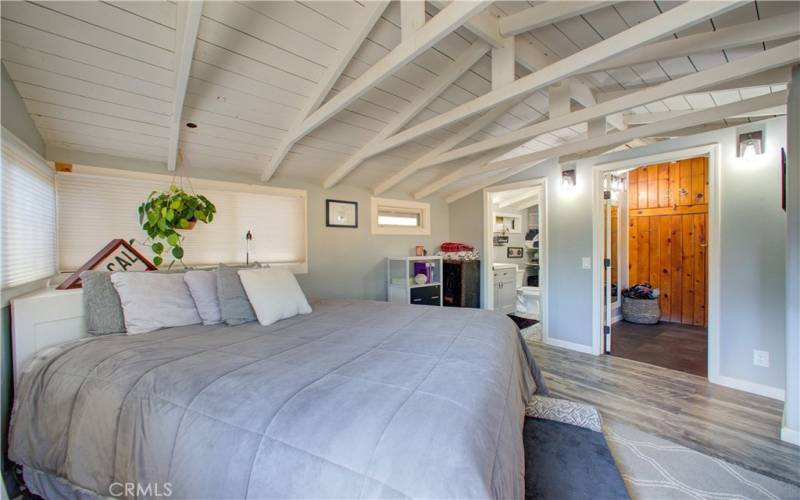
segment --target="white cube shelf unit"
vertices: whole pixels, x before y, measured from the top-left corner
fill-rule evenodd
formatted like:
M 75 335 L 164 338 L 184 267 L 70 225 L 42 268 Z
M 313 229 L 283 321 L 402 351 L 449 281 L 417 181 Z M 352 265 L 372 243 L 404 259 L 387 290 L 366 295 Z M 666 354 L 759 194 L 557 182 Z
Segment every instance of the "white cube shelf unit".
M 389 302 L 408 304 L 442 306 L 442 256 L 418 256 L 416 257 L 388 257 L 387 262 L 387 296 Z M 430 278 L 423 283 L 418 283 L 415 279 L 415 266 L 427 268 Z

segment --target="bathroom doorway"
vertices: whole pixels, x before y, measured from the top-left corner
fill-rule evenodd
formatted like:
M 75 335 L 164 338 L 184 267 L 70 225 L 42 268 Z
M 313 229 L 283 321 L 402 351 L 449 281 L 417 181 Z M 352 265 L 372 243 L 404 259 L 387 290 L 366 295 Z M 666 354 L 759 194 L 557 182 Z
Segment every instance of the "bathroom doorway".
M 715 368 L 716 333 L 712 301 L 716 288 L 714 277 L 718 254 L 712 253 L 709 243 L 715 227 L 716 210 L 713 202 L 715 159 L 714 150 L 710 148 L 692 156 L 686 153 L 627 161 L 619 168 L 605 168 L 597 172 L 596 241 L 599 245 L 599 274 L 598 299 L 601 329 L 601 352 L 696 375 L 707 378 Z
M 484 307 L 507 314 L 519 327 L 525 338 L 542 341 L 545 337 L 546 293 L 546 273 L 545 269 L 546 249 L 546 192 L 544 178 L 489 188 L 484 191 L 485 238 L 484 295 Z

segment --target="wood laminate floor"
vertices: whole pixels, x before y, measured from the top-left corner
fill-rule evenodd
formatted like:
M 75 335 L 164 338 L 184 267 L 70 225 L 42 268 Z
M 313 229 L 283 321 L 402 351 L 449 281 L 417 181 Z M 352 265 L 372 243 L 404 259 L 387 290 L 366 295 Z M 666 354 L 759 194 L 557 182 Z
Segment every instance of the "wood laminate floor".
M 553 396 L 591 404 L 598 408 L 605 418 L 617 419 L 674 442 L 780 480 L 800 485 L 800 447 L 783 442 L 779 439 L 783 402 L 712 384 L 702 377 L 614 356 L 595 356 L 529 341 L 532 351 L 544 374 L 545 381 Z
M 621 321 L 612 325 L 611 355 L 690 373 L 703 377 L 707 376 L 708 341 L 706 328 L 676 323 L 661 322 L 655 325 L 643 325 Z

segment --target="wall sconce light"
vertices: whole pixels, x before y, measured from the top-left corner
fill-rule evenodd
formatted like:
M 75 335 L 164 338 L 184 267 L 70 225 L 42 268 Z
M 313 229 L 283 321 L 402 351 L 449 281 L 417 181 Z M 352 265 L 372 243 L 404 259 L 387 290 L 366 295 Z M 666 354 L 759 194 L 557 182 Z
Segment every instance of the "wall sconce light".
M 757 130 L 738 134 L 737 139 L 737 156 L 749 161 L 753 160 L 756 155 L 764 154 L 763 130 Z
M 562 170 L 562 186 L 566 188 L 572 188 L 576 186 L 576 172 L 575 168 L 570 168 Z

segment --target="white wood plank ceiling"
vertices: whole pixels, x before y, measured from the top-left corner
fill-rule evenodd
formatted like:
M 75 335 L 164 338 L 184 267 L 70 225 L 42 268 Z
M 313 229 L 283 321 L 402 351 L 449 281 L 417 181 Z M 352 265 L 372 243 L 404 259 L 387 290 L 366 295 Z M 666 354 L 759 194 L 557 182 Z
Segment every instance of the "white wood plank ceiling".
M 431 46 L 379 78 L 319 125 L 293 140 L 298 124 L 317 109 L 312 104 L 354 38 L 361 42 L 320 104 L 327 109 L 344 99 L 378 67 L 402 51 L 401 4 L 392 0 L 362 41 L 357 36 L 376 4 L 345 1 L 205 2 L 197 25 L 183 7 L 173 2 L 3 2 L 0 6 L 2 21 L 2 61 L 48 147 L 48 159 L 134 160 L 168 167 L 171 134 L 179 130 L 179 146 L 189 169 L 211 169 L 249 177 L 256 181 L 276 170 L 273 179 L 299 178 L 326 185 L 342 183 L 418 194 L 447 173 L 454 177 L 436 192 L 453 193 L 498 174 L 496 170 L 480 170 L 486 162 L 534 153 L 584 139 L 588 133 L 586 120 L 549 130 L 520 142 L 418 170 L 414 160 L 440 157 L 435 148 L 476 123 L 478 115 L 449 123 L 362 161 L 360 155 L 388 135 L 387 124 L 405 132 L 501 88 L 499 79 L 492 84 L 492 49 L 475 35 L 482 25 L 494 30 L 494 41 L 499 39 L 497 19 L 541 5 L 545 2 L 498 1 L 469 12 L 470 21 L 458 28 L 462 20 L 429 39 Z M 686 56 L 650 59 L 621 67 L 589 72 L 570 80 L 585 89 L 583 96 L 571 95 L 580 105 L 565 105 L 567 113 L 761 53 L 797 39 L 800 31 L 800 1 L 747 1 L 659 40 L 673 40 L 755 22 L 796 23 L 783 38 L 768 37 L 743 46 L 737 43 L 704 52 L 702 46 Z M 565 59 L 683 4 L 671 1 L 638 1 L 600 4 L 599 8 L 558 7 L 567 13 L 554 22 L 516 35 L 515 79 L 530 75 L 531 60 L 523 61 L 519 43 L 548 63 Z M 711 90 L 707 87 L 619 110 L 609 118 L 609 129 L 631 127 L 783 91 L 786 72 Z M 484 118 L 486 125 L 441 153 L 496 138 L 555 117 L 550 111 L 551 96 L 547 86 L 513 101 L 507 113 L 495 106 L 497 116 Z M 406 122 L 404 114 L 447 76 L 447 69 L 469 49 L 479 51 L 482 43 L 486 53 L 439 93 L 432 93 L 420 112 Z M 407 37 L 423 39 L 422 10 L 429 30 L 434 17 L 444 25 L 447 2 L 429 2 L 409 8 Z M 745 112 L 715 120 L 707 126 L 725 126 L 757 119 L 765 114 Z M 654 138 L 638 137 L 606 148 L 631 147 Z M 396 185 L 388 180 L 411 165 L 411 171 Z M 288 151 L 283 161 L 271 161 L 283 147 Z M 180 73 L 188 70 L 184 94 Z M 191 59 L 185 55 L 187 34 L 190 42 Z M 784 112 L 779 105 L 768 110 L 778 115 Z M 332 176 L 344 164 L 348 171 Z M 182 100 L 182 113 L 172 116 Z

